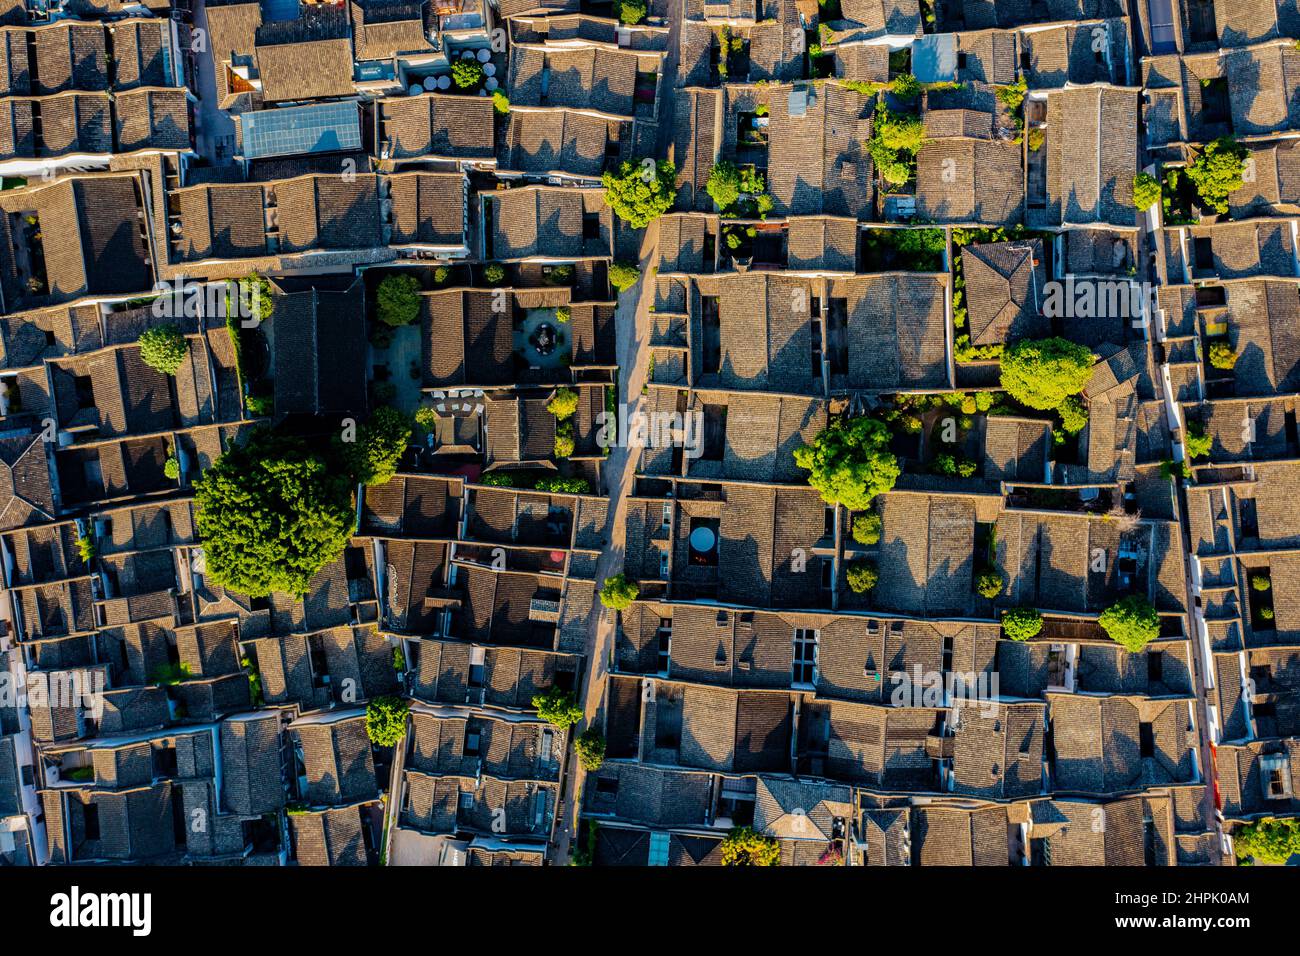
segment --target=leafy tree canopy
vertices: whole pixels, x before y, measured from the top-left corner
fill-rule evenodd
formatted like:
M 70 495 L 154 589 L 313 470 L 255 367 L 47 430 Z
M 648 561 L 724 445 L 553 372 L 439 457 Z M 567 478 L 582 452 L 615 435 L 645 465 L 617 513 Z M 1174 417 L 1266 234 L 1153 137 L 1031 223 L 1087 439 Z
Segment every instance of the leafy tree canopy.
M 1201 201 L 1219 213 L 1228 212 L 1228 196 L 1243 186 L 1244 163 L 1250 152 L 1233 138 L 1225 136 L 1211 142 L 1186 170 L 1186 174 L 1196 187 Z
M 366 711 L 366 732 L 369 739 L 378 746 L 393 746 L 399 742 L 405 733 L 409 704 L 399 696 L 386 695 L 375 698 L 368 703 Z
M 532 698 L 532 704 L 540 717 L 561 730 L 569 728 L 583 718 L 583 710 L 577 703 L 574 693 L 554 686 L 543 693 L 539 693 Z
M 794 451 L 794 459 L 798 466 L 809 471 L 808 484 L 819 491 L 823 500 L 830 504 L 841 504 L 853 511 L 866 510 L 877 495 L 889 491 L 894 485 L 901 472 L 896 456 L 888 450 L 890 431 L 884 423 L 865 417 L 834 421 L 813 442 Z
M 632 287 L 640 277 L 640 269 L 636 263 L 625 261 L 614 261 L 608 271 L 609 279 L 619 293 Z
M 602 177 L 606 202 L 618 216 L 635 228 L 643 228 L 670 209 L 675 199 L 675 165 L 666 161 L 623 162 L 617 174 L 606 172 Z
M 1144 597 L 1131 595 L 1114 604 L 1100 615 L 1099 623 L 1111 638 L 1131 652 L 1138 652 L 1159 635 L 1160 626 L 1157 611 Z
M 368 421 L 357 429 L 354 441 L 339 440 L 337 444 L 343 461 L 350 474 L 358 481 L 368 485 L 380 485 L 391 479 L 410 440 L 412 432 L 412 420 L 399 410 L 388 406 L 377 408 Z
M 254 434 L 244 446 L 232 447 L 195 483 L 196 526 L 206 554 L 206 575 L 216 584 L 253 597 L 264 597 L 274 592 L 303 596 L 316 572 L 342 554 L 354 525 L 350 480 L 310 451 L 303 441 L 262 430 Z
M 1161 199 L 1162 192 L 1160 182 L 1153 176 L 1144 172 L 1136 175 L 1133 181 L 1133 205 L 1140 210 L 1145 210 Z
M 1087 347 L 1059 337 L 1040 340 L 1024 340 L 1013 344 L 1006 351 L 1001 363 L 1001 383 L 1004 389 L 1024 405 L 1041 410 L 1059 409 L 1069 397 L 1076 395 L 1086 387 L 1092 375 L 1093 356 Z
M 607 608 L 617 611 L 625 610 L 639 596 L 639 587 L 633 582 L 629 582 L 622 572 L 606 579 L 599 593 L 602 604 Z
M 878 581 L 879 573 L 874 561 L 859 560 L 847 563 L 845 572 L 848 585 L 854 593 L 864 593 L 872 589 Z
M 735 164 L 728 160 L 721 160 L 715 164 L 706 184 L 706 190 L 720 212 L 731 208 L 738 202 L 740 194 L 740 173 Z
M 188 354 L 189 342 L 176 324 L 165 324 L 151 327 L 140 336 L 138 343 L 142 360 L 150 367 L 165 375 L 175 375 Z
M 1042 630 L 1043 624 L 1041 613 L 1033 608 L 1020 607 L 1009 609 L 1003 612 L 1002 621 L 1004 635 L 1010 640 L 1019 641 L 1025 641 L 1037 635 Z
M 419 314 L 419 301 L 420 283 L 414 276 L 403 273 L 396 273 L 385 277 L 379 284 L 376 291 L 377 317 L 383 323 L 392 327 L 404 326 L 415 320 Z
M 1242 862 L 1252 859 L 1264 864 L 1283 865 L 1294 855 L 1300 852 L 1300 819 L 1291 818 L 1281 819 L 1264 817 L 1236 830 L 1233 835 L 1235 856 Z
M 599 768 L 604 762 L 606 750 L 606 740 L 599 730 L 592 728 L 587 728 L 575 741 L 575 747 L 580 763 L 584 770 L 593 771 Z
M 736 827 L 731 830 L 721 843 L 722 865 L 727 866 L 778 866 L 780 858 L 780 846 L 776 839 L 762 834 L 750 827 Z

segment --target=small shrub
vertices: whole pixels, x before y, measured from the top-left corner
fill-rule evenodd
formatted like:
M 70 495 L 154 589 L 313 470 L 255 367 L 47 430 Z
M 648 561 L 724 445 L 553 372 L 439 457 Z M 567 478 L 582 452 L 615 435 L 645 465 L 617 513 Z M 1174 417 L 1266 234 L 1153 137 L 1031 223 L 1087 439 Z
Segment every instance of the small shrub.
M 77 541 L 78 553 L 83 563 L 89 564 L 97 555 L 97 547 L 94 538 L 89 535 L 84 535 L 79 537 Z
M 450 279 L 451 271 L 448 266 L 442 265 L 435 268 L 433 276 L 435 284 L 440 286 L 445 284 Z
M 1162 193 L 1160 182 L 1153 175 L 1143 172 L 1135 176 L 1133 182 L 1133 205 L 1140 210 L 1145 210 L 1154 204 L 1160 201 Z
M 630 606 L 639 594 L 639 587 L 633 582 L 629 582 L 621 572 L 613 576 L 606 578 L 599 592 L 601 602 L 606 608 L 616 611 L 621 611 Z
M 568 433 L 558 430 L 554 440 L 553 451 L 554 458 L 559 459 L 566 459 L 573 455 L 576 448 L 571 425 L 567 432 Z
M 575 390 L 567 388 L 559 388 L 546 406 L 547 410 L 559 421 L 564 421 L 574 416 L 579 402 L 579 395 Z
M 1268 592 L 1271 588 L 1271 579 L 1263 575 L 1257 574 L 1251 576 L 1250 582 L 1252 589 L 1258 592 Z
M 1261 619 L 1267 621 L 1271 621 L 1274 619 L 1275 615 L 1273 608 L 1269 607 L 1262 607 L 1259 612 Z
M 566 306 L 561 306 L 556 309 L 555 317 L 557 322 L 565 325 L 571 321 L 571 308 Z
M 855 518 L 852 525 L 852 536 L 855 542 L 865 545 L 873 545 L 879 542 L 882 531 L 882 521 L 881 516 L 873 512 Z
M 505 115 L 509 113 L 510 109 L 510 102 L 508 96 L 502 91 L 498 89 L 492 92 L 492 98 L 495 111 L 500 114 Z
M 624 261 L 614 261 L 609 268 L 608 276 L 611 283 L 619 293 L 631 288 L 640 278 L 640 267 L 635 263 Z
M 452 66 L 452 78 L 455 86 L 461 89 L 469 89 L 477 86 L 484 80 L 484 72 L 481 64 L 473 59 L 457 59 Z
M 1001 571 L 995 568 L 987 568 L 977 575 L 975 585 L 977 592 L 984 597 L 990 599 L 995 599 L 1001 594 L 1005 584 L 1005 578 Z
M 574 274 L 574 266 L 567 264 L 553 266 L 546 277 L 546 282 L 551 285 L 556 286 L 563 286 L 571 284 Z
M 647 14 L 647 3 L 643 0 L 615 0 L 614 13 L 618 20 L 625 25 L 635 25 L 643 21 Z
M 780 846 L 778 840 L 764 835 L 750 827 L 736 827 L 731 830 L 721 844 L 722 866 L 778 866 L 780 858 Z
M 580 764 L 584 770 L 589 772 L 597 770 L 604 762 L 606 750 L 606 740 L 599 730 L 592 728 L 587 728 L 575 741 L 575 748 Z
M 485 281 L 492 286 L 498 286 L 505 280 L 506 274 L 505 267 L 499 263 L 490 263 L 484 267 L 483 274 Z
M 1184 441 L 1187 456 L 1192 459 L 1208 457 L 1212 447 L 1212 439 L 1201 424 L 1193 422 L 1188 424 Z
M 494 471 L 481 476 L 480 483 L 486 486 L 495 487 L 516 487 L 516 482 L 513 476 L 508 472 L 498 471 Z
M 863 560 L 849 562 L 846 567 L 845 575 L 849 588 L 855 593 L 864 593 L 871 590 L 877 584 L 879 575 L 876 565 L 872 562 Z
M 1040 612 L 1034 608 L 1021 607 L 1009 609 L 1003 612 L 1002 619 L 1003 633 L 1008 639 L 1016 641 L 1026 641 L 1040 633 L 1043 627 L 1043 620 Z
M 180 469 L 179 462 L 176 456 L 172 455 L 165 460 L 164 467 L 164 476 L 170 480 L 178 480 L 180 476 Z
M 578 494 L 588 494 L 590 490 L 590 483 L 584 478 L 564 478 L 556 477 L 539 479 L 534 486 L 538 491 L 555 493 Z
M 1209 350 L 1209 359 L 1212 366 L 1221 370 L 1232 370 L 1239 359 L 1237 354 L 1228 343 L 1219 341 L 1211 344 Z
M 174 376 L 188 355 L 189 342 L 176 324 L 166 324 L 149 328 L 140 337 L 138 341 L 141 359 L 147 365 L 165 375 Z
M 402 738 L 406 729 L 406 722 L 409 711 L 409 704 L 400 697 L 385 694 L 370 701 L 366 710 L 365 723 L 367 736 L 375 745 L 387 747 L 396 745 Z
M 271 414 L 273 407 L 273 398 L 270 396 L 251 395 L 246 397 L 245 404 L 248 414 L 253 417 L 263 417 Z

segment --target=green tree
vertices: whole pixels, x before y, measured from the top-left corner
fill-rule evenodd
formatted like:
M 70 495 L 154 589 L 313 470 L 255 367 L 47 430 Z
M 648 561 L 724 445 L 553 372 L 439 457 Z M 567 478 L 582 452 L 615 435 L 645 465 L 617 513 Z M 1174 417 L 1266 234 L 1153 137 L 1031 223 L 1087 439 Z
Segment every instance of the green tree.
M 853 511 L 866 511 L 876 496 L 892 489 L 901 472 L 896 456 L 888 450 L 890 431 L 884 423 L 865 417 L 836 420 L 817 436 L 812 443 L 795 450 L 793 454 L 796 465 L 810 472 L 808 484 L 820 492 L 823 500 L 829 504 L 841 504 Z
M 877 102 L 872 125 L 872 135 L 867 144 L 868 151 L 878 172 L 888 185 L 899 187 L 904 185 L 912 178 L 915 156 L 925 141 L 925 126 L 920 117 L 909 113 L 897 113 L 890 111 L 882 98 Z
M 204 548 L 207 579 L 223 587 L 254 597 L 264 597 L 275 591 L 301 597 L 316 573 L 343 553 L 354 523 L 350 480 L 310 451 L 302 440 L 259 430 L 244 445 L 230 448 L 207 470 L 195 485 L 196 527 Z
M 547 690 L 532 697 L 532 705 L 538 712 L 539 717 L 561 730 L 566 730 L 583 718 L 583 709 L 578 704 L 574 692 L 553 686 Z
M 728 160 L 721 160 L 715 164 L 706 183 L 706 191 L 713 200 L 718 210 L 724 212 L 730 209 L 739 201 L 740 191 L 740 172 L 734 163 Z
M 575 741 L 575 748 L 580 763 L 583 769 L 589 772 L 596 770 L 603 764 L 606 752 L 606 740 L 602 733 L 594 728 L 587 728 Z
M 606 202 L 618 216 L 635 228 L 643 228 L 669 210 L 675 200 L 675 165 L 669 161 L 643 160 L 635 163 L 625 161 L 617 174 L 606 172 L 602 177 Z
M 337 445 L 346 468 L 355 480 L 368 485 L 384 484 L 391 479 L 410 441 L 412 433 L 412 420 L 397 408 L 384 406 L 375 410 L 370 419 L 358 428 L 354 441 L 338 440 Z
M 845 571 L 846 581 L 850 589 L 855 593 L 864 593 L 874 588 L 878 581 L 879 574 L 875 563 L 867 560 L 850 561 L 846 566 Z
M 502 91 L 498 89 L 492 92 L 492 98 L 495 111 L 499 114 L 505 115 L 509 113 L 510 109 L 510 102 L 508 96 Z
M 1250 577 L 1250 582 L 1252 589 L 1258 592 L 1266 592 L 1271 590 L 1271 579 L 1267 576 L 1260 574 L 1255 574 Z
M 575 390 L 568 388 L 559 388 L 546 406 L 547 410 L 557 419 L 562 421 L 573 417 L 576 412 L 579 401 L 579 395 Z
M 452 66 L 452 78 L 455 85 L 461 89 L 470 89 L 480 84 L 484 78 L 483 66 L 473 59 L 457 59 Z
M 584 494 L 590 493 L 590 483 L 584 478 L 567 478 L 555 477 L 553 478 L 544 478 L 537 480 L 534 486 L 536 490 L 553 493 Z
M 252 318 L 260 322 L 268 320 L 274 311 L 274 300 L 271 282 L 256 272 L 252 272 L 236 282 L 236 294 L 239 300 L 241 317 Z
M 1024 405 L 1041 410 L 1052 410 L 1061 407 L 1066 399 L 1081 392 L 1087 385 L 1092 375 L 1093 356 L 1087 347 L 1059 337 L 1040 340 L 1023 340 L 1008 347 L 1001 362 L 1001 384 L 1005 390 Z
M 779 866 L 780 854 L 779 840 L 762 834 L 750 827 L 734 827 L 721 843 L 722 866 Z
M 189 350 L 189 342 L 176 324 L 165 324 L 151 327 L 139 337 L 138 344 L 142 361 L 147 365 L 165 375 L 174 376 L 184 362 Z
M 1228 212 L 1228 195 L 1243 187 L 1244 163 L 1250 152 L 1231 137 L 1224 136 L 1208 144 L 1201 153 L 1186 170 L 1186 174 L 1196 187 L 1201 201 L 1219 213 Z
M 882 520 L 879 514 L 873 512 L 861 515 L 854 519 L 852 526 L 852 536 L 855 542 L 865 545 L 873 545 L 879 542 L 882 531 Z
M 1213 440 L 1201 423 L 1189 422 L 1185 433 L 1184 444 L 1188 458 L 1194 459 L 1210 456 Z
M 420 293 L 420 282 L 410 273 L 397 273 L 386 276 L 378 285 L 376 292 L 377 318 L 387 326 L 396 327 L 407 325 L 419 317 Z
M 647 14 L 647 3 L 643 0 L 615 0 L 614 12 L 616 17 L 625 25 L 635 25 L 644 20 Z
M 995 599 L 1001 594 L 1006 582 L 1003 573 L 997 568 L 990 567 L 983 570 L 976 575 L 975 590 L 982 596 L 991 599 Z
M 1034 608 L 1018 607 L 1005 610 L 1002 615 L 1002 623 L 1004 636 L 1013 641 L 1026 641 L 1040 633 L 1043 627 L 1043 620 L 1040 612 Z
M 606 578 L 599 593 L 601 602 L 605 607 L 615 611 L 621 611 L 629 607 L 639 594 L 639 587 L 633 582 L 629 582 L 621 571 L 613 576 Z
M 608 276 L 611 283 L 620 294 L 630 288 L 639 280 L 641 273 L 637 263 L 619 260 L 612 263 L 608 271 Z
M 486 282 L 492 286 L 498 286 L 506 279 L 506 272 L 504 266 L 499 263 L 488 263 L 483 270 L 483 275 Z
M 178 459 L 175 455 L 171 455 L 164 461 L 164 476 L 170 480 L 178 480 L 180 476 L 180 467 Z
M 1160 183 L 1153 175 L 1143 172 L 1135 176 L 1133 182 L 1133 205 L 1140 210 L 1145 210 L 1154 204 L 1160 201 L 1162 193 Z
M 1068 435 L 1078 434 L 1088 424 L 1089 414 L 1082 402 L 1077 396 L 1067 396 L 1057 409 L 1062 421 L 1062 430 Z
M 1154 607 L 1143 596 L 1131 595 L 1118 601 L 1099 616 L 1099 623 L 1111 638 L 1132 653 L 1140 651 L 1159 635 L 1160 626 L 1159 617 Z
M 1227 371 L 1233 369 L 1238 359 L 1238 355 L 1226 341 L 1216 341 L 1209 346 L 1209 359 L 1212 366 L 1218 369 Z
M 1237 860 L 1243 863 L 1251 859 L 1267 865 L 1285 865 L 1295 854 L 1300 853 L 1300 819 L 1292 818 L 1279 819 L 1270 817 L 1264 817 L 1233 831 L 1234 852 Z
M 366 709 L 365 722 L 366 733 L 371 742 L 379 746 L 387 747 L 396 745 L 403 737 L 410 708 L 408 703 L 399 696 L 386 695 L 375 698 L 369 702 Z

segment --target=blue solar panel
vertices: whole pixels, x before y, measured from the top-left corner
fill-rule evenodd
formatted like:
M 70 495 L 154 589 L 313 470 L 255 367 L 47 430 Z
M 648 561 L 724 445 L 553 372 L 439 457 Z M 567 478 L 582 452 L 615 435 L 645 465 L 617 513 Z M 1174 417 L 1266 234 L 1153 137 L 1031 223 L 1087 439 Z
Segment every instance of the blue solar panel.
M 243 135 L 243 154 L 249 159 L 358 149 L 361 145 L 359 105 L 349 101 L 242 113 Z

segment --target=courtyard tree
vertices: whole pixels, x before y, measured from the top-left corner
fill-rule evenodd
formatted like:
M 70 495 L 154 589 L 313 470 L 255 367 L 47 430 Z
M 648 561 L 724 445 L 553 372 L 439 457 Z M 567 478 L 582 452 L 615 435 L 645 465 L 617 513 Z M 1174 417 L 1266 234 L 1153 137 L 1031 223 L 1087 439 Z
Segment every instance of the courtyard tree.
M 884 423 L 867 417 L 836 420 L 815 438 L 811 444 L 800 447 L 793 452 L 796 465 L 810 472 L 807 483 L 821 493 L 822 499 L 829 504 L 841 504 L 853 511 L 866 511 L 876 496 L 890 490 L 901 473 L 896 456 L 889 451 L 890 431 Z
M 398 273 L 386 276 L 377 286 L 376 295 L 377 318 L 387 326 L 396 327 L 407 325 L 418 318 L 420 283 L 414 276 L 406 273 Z
M 639 587 L 633 582 L 629 582 L 621 571 L 619 574 L 606 578 L 599 594 L 601 602 L 605 607 L 615 611 L 621 611 L 629 607 L 639 594 Z
M 138 338 L 141 359 L 147 365 L 165 375 L 174 376 L 183 363 L 188 353 L 189 342 L 176 324 L 165 324 L 150 327 Z
M 1111 638 L 1132 653 L 1140 651 L 1159 635 L 1160 627 L 1159 617 L 1154 607 L 1144 598 L 1138 595 L 1131 595 L 1118 601 L 1099 616 L 1099 623 Z
M 561 730 L 566 730 L 583 718 L 583 709 L 578 705 L 574 692 L 553 686 L 546 691 L 533 695 L 531 703 L 538 712 L 539 717 Z
M 1210 142 L 1186 170 L 1186 174 L 1195 186 L 1202 203 L 1220 213 L 1226 213 L 1228 209 L 1228 196 L 1244 186 L 1244 170 L 1249 151 L 1230 136 L 1225 136 Z
M 1008 347 L 1001 363 L 1001 385 L 1012 397 L 1028 407 L 1040 410 L 1056 410 L 1086 387 L 1091 377 L 1094 357 L 1087 347 L 1059 337 L 1038 340 L 1023 340 Z
M 204 549 L 207 578 L 215 584 L 252 597 L 264 597 L 276 591 L 299 597 L 307 592 L 312 576 L 344 552 L 354 521 L 350 480 L 311 451 L 302 440 L 260 430 L 243 445 L 229 448 L 195 483 L 196 527 Z
M 765 835 L 749 827 L 734 827 L 721 842 L 721 851 L 722 865 L 743 867 L 748 866 L 778 866 L 780 858 L 780 845 L 777 839 Z
M 389 406 L 382 406 L 374 412 L 369 420 L 355 429 L 355 435 L 345 434 L 337 441 L 341 457 L 349 473 L 356 481 L 368 485 L 384 484 L 391 479 L 410 441 L 413 430 L 411 418 L 399 410 Z
M 619 217 L 635 228 L 643 228 L 669 210 L 675 200 L 675 165 L 670 161 L 656 161 L 648 158 L 637 162 L 623 162 L 618 173 L 607 172 L 602 175 L 606 202 Z
M 1043 627 L 1042 615 L 1037 609 L 1026 607 L 1018 607 L 1005 610 L 1002 616 L 1002 623 L 1004 636 L 1013 641 L 1026 641 L 1040 633 Z
M 392 695 L 384 695 L 373 699 L 368 703 L 365 718 L 365 727 L 367 735 L 371 742 L 379 746 L 388 747 L 396 745 L 405 734 L 407 717 L 409 713 L 409 705 L 403 698 Z

